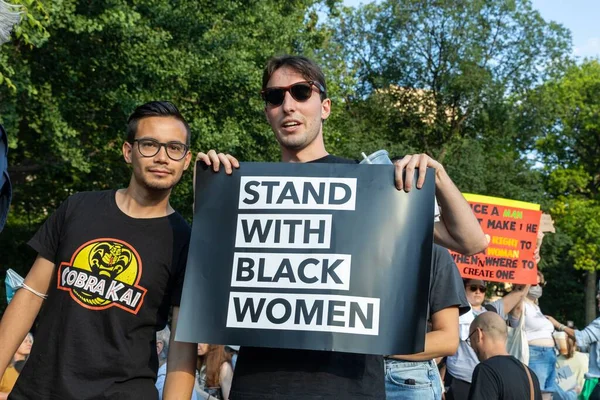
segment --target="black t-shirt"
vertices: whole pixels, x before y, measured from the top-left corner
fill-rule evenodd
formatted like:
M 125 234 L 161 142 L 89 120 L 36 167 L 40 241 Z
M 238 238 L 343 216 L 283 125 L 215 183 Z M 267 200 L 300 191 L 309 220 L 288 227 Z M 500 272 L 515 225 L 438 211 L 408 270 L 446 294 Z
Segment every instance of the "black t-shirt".
M 429 315 L 433 314 L 443 309 L 455 306 L 459 306 L 459 316 L 470 310 L 470 306 L 466 297 L 463 281 L 460 275 L 459 271 L 448 250 L 441 246 L 434 244 L 432 251 L 432 260 L 430 286 L 429 301 Z
M 55 271 L 45 303 L 39 317 L 39 324 L 31 354 L 9 398 L 13 400 L 22 399 L 90 400 L 101 399 L 156 399 L 158 395 L 154 386 L 158 367 L 154 333 L 166 325 L 170 306 L 179 306 L 180 302 L 191 228 L 177 212 L 163 218 L 137 219 L 127 216 L 117 206 L 114 191 L 80 193 L 69 197 L 43 225 L 28 244 L 42 257 L 55 263 Z
M 530 383 L 524 368 L 528 368 L 533 382 L 534 394 L 534 400 L 542 400 L 539 382 L 537 377 L 534 372 L 513 356 L 495 356 L 478 364 L 473 373 L 473 378 L 469 394 L 469 400 L 528 400 L 531 398 L 530 389 Z
M 230 396 L 232 400 L 256 400 L 276 399 L 280 400 L 305 399 L 348 399 L 385 399 L 383 356 L 347 353 L 322 351 L 242 347 L 239 353 Z M 357 163 L 355 161 L 329 155 L 312 162 L 319 163 Z

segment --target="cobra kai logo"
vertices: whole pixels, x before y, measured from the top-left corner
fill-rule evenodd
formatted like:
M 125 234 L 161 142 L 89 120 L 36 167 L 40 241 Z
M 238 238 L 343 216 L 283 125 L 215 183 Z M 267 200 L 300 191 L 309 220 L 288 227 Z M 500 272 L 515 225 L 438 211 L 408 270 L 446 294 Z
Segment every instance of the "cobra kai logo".
M 138 253 L 127 243 L 117 239 L 103 238 L 85 243 L 75 251 L 70 263 L 62 263 L 58 269 L 58 288 L 70 292 L 71 297 L 83 307 L 94 310 L 102 310 L 115 306 L 137 315 L 142 304 L 147 290 L 138 285 L 142 272 L 142 264 Z

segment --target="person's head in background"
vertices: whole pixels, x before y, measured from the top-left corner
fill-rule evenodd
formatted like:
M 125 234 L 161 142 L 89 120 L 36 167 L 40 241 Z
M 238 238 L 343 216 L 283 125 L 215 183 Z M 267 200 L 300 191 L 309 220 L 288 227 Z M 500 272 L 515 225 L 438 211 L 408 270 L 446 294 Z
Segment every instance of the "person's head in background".
M 506 350 L 507 332 L 507 326 L 504 320 L 497 313 L 489 312 L 478 315 L 472 322 L 470 328 L 468 341 L 480 361 L 484 361 L 492 357 L 500 355 L 508 355 Z
M 226 351 L 224 345 L 218 345 L 198 344 L 198 354 L 197 369 L 200 371 L 204 365 L 205 366 L 206 374 L 206 383 L 207 387 L 216 387 L 220 386 L 220 376 L 221 366 L 226 362 L 231 363 L 232 352 Z
M 485 281 L 477 279 L 463 279 L 464 284 L 466 296 L 469 303 L 475 310 L 480 310 L 482 306 L 485 299 L 487 285 Z
M 30 333 L 28 333 L 18 348 L 13 358 L 13 362 L 24 360 L 27 360 L 31 351 L 31 350 L 33 343 L 33 335 Z
M 531 286 L 528 292 L 527 297 L 530 301 L 531 300 L 537 304 L 540 297 L 542 297 L 543 293 L 543 287 L 545 287 L 546 283 L 545 278 L 544 280 L 544 275 L 538 269 L 537 276 L 537 284 L 535 285 L 531 285 Z
M 169 345 L 170 333 L 171 335 L 170 329 L 167 324 L 163 330 L 156 332 L 156 344 L 157 352 L 158 356 L 159 366 L 162 366 L 167 361 Z

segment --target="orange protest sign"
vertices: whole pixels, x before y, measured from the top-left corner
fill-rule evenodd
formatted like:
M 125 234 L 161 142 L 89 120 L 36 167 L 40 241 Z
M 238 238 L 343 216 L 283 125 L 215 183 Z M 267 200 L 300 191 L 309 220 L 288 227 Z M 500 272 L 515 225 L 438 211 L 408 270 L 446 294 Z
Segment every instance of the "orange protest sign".
M 470 278 L 491 281 L 525 284 L 537 282 L 537 264 L 534 257 L 541 216 L 540 206 L 536 204 L 500 198 L 470 194 L 464 194 L 489 241 L 489 245 L 485 252 L 470 256 L 451 252 L 463 278 Z

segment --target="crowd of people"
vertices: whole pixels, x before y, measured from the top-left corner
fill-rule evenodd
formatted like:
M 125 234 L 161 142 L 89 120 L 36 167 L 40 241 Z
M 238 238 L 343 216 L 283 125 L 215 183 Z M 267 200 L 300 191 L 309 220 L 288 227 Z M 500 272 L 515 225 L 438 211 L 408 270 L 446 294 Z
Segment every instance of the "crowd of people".
M 435 188 L 441 215 L 434 223 L 434 241 L 428 303 L 430 327 L 421 353 L 385 356 L 324 351 L 245 347 L 237 350 L 232 346 L 187 343 L 174 341 L 190 237 L 190 227 L 169 203 L 171 192 L 192 160 L 189 125 L 174 104 L 156 101 L 139 106 L 129 118 L 122 157 L 133 168 L 129 185 L 124 189 L 80 193 L 70 196 L 44 224 L 28 243 L 38 254 L 26 279 L 7 308 L 0 323 L 0 369 L 10 381 L 17 367 L 21 342 L 36 320 L 36 342 L 10 393 L 9 399 L 183 399 L 214 398 L 240 400 L 291 399 L 462 399 L 537 399 L 551 394 L 569 396 L 580 390 L 595 399 L 598 393 L 600 320 L 580 332 L 543 315 L 538 305 L 544 282 L 541 273 L 537 285 L 517 286 L 503 298 L 486 304 L 487 283 L 477 280 L 463 281 L 447 249 L 471 255 L 485 250 L 488 241 L 469 206 L 440 163 L 423 154 L 403 156 L 394 163 L 396 188 L 406 192 L 423 187 L 426 167 L 434 169 Z M 328 153 L 323 140 L 323 123 L 332 112 L 323 71 L 313 61 L 301 56 L 283 56 L 271 58 L 264 69 L 261 94 L 265 104 L 264 113 L 279 145 L 283 162 L 320 163 L 357 163 Z M 589 370 L 584 384 L 578 371 L 573 387 L 558 391 L 556 381 L 573 381 L 566 371 L 575 355 L 557 361 L 553 338 L 553 330 L 564 331 L 580 347 L 590 347 Z M 240 164 L 233 156 L 212 151 L 197 154 L 196 160 L 231 174 Z M 518 359 L 508 352 L 509 329 L 525 331 L 529 361 Z M 126 284 L 113 280 L 129 265 L 137 266 Z M 84 286 L 91 293 L 105 296 L 82 295 L 78 290 Z M 172 333 L 164 328 L 170 319 Z M 85 272 L 79 266 L 86 261 Z

